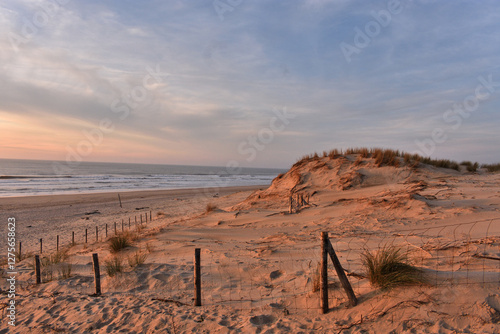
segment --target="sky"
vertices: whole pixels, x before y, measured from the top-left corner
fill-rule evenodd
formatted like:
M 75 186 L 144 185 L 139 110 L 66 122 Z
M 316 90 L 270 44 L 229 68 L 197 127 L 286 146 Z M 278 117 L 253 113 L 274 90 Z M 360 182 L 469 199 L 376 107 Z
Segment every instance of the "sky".
M 374 1 L 312 0 L 275 1 L 224 0 L 154 1 L 3 0 L 0 4 L 0 158 L 58 160 L 75 164 L 81 161 L 122 162 L 287 168 L 305 154 L 338 148 L 359 147 L 392 148 L 433 157 L 491 163 L 500 161 L 500 1 L 448 1 L 404 0 Z

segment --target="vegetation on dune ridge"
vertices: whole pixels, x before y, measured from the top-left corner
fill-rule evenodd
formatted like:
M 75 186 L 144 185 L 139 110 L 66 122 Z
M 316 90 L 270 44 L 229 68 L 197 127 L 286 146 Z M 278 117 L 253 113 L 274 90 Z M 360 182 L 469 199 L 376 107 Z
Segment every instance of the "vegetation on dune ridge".
M 317 160 L 321 158 L 326 158 L 335 159 L 339 157 L 348 155 L 359 154 L 356 164 L 360 164 L 362 158 L 374 158 L 376 167 L 387 166 L 392 166 L 396 167 L 403 166 L 417 167 L 420 163 L 430 165 L 441 168 L 453 169 L 459 171 L 461 166 L 465 167 L 468 172 L 476 172 L 480 165 L 476 162 L 465 161 L 459 164 L 455 161 L 444 159 L 435 159 L 428 157 L 424 157 L 417 154 L 412 154 L 397 150 L 377 148 L 349 148 L 344 150 L 340 149 L 334 149 L 328 152 L 324 151 L 321 155 L 316 152 L 312 154 L 304 156 L 296 162 L 293 166 L 299 166 L 307 162 Z M 496 172 L 500 171 L 500 163 L 490 165 L 484 164 L 480 166 L 491 172 Z

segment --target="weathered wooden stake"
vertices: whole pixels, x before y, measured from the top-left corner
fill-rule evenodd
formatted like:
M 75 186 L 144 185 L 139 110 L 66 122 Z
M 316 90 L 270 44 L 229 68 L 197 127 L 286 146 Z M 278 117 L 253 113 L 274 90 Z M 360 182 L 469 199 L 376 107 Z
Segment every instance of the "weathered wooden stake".
M 88 241 L 88 231 L 86 227 L 85 232 L 85 245 Z
M 92 254 L 93 262 L 94 277 L 95 285 L 95 295 L 97 296 L 101 295 L 100 273 L 99 262 L 97 252 Z
M 194 291 L 195 297 L 194 302 L 194 306 L 200 306 L 202 305 L 201 300 L 201 270 L 200 257 L 201 251 L 200 247 L 195 249 L 194 264 Z
M 118 194 L 119 204 L 120 202 L 120 208 L 122 208 L 122 204 L 120 194 Z
M 128 225 L 130 231 L 131 224 L 131 220 L 129 216 Z
M 321 232 L 322 250 L 321 266 L 320 277 L 320 301 L 323 315 L 327 313 L 329 309 L 328 296 L 328 275 L 327 271 L 328 249 L 328 232 Z
M 35 255 L 35 268 L 36 280 L 36 284 L 41 284 L 41 278 L 40 259 L 39 255 Z
M 40 245 L 40 254 L 44 253 L 43 252 L 43 242 L 42 238 L 39 239 Z
M 73 230 L 72 235 L 72 244 L 74 247 L 75 243 L 75 233 Z
M 142 226 L 143 223 L 142 212 L 140 215 L 140 222 Z
M 108 235 L 108 225 L 106 222 L 105 227 L 105 236 L 107 239 Z
M 152 210 L 150 210 L 150 221 L 152 221 Z
M 116 220 L 114 223 L 114 233 L 116 236 L 117 232 L 117 229 Z
M 357 299 L 350 284 L 349 280 L 348 280 L 337 256 L 329 239 L 327 239 L 328 247 L 328 252 L 332 261 L 342 286 L 344 289 L 348 297 L 350 302 L 350 306 L 357 306 Z
M 148 216 L 146 212 L 145 214 L 145 221 L 147 224 L 148 220 Z
M 95 227 L 96 231 L 96 242 L 100 241 L 99 240 L 98 233 L 98 226 Z
M 59 249 L 59 235 L 57 235 L 56 238 L 56 250 L 58 253 Z

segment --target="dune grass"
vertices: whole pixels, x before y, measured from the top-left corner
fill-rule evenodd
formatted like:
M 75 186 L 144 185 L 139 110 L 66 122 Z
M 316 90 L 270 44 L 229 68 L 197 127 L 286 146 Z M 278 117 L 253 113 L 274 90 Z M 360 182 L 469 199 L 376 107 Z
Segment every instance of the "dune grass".
M 131 256 L 127 257 L 128 263 L 131 268 L 134 268 L 140 265 L 144 264 L 147 257 L 147 253 L 142 252 L 138 250 Z
M 121 257 L 119 256 L 114 256 L 110 258 L 111 259 L 105 261 L 105 266 L 106 272 L 108 276 L 113 277 L 118 273 L 124 272 L 123 271 L 124 267 L 123 266 L 123 262 Z
M 383 247 L 383 248 L 374 253 L 366 251 L 362 254 L 362 262 L 365 268 L 367 276 L 373 286 L 379 287 L 383 290 L 386 290 L 394 288 L 398 286 L 420 284 L 425 283 L 425 279 L 422 270 L 410 264 L 406 255 L 400 248 L 394 247 Z
M 428 157 L 424 157 L 417 154 L 412 154 L 398 150 L 378 148 L 357 148 L 348 148 L 344 150 L 340 149 L 334 149 L 328 152 L 323 150 L 322 158 L 326 158 L 335 159 L 342 156 L 359 154 L 358 159 L 373 158 L 377 167 L 388 166 L 392 166 L 397 167 L 405 165 L 413 168 L 417 167 L 421 164 L 425 164 L 441 168 L 445 168 L 460 171 L 460 165 L 465 166 L 468 172 L 476 172 L 480 165 L 476 162 L 465 161 L 460 164 L 455 161 L 447 159 L 436 159 Z M 302 156 L 292 167 L 297 167 L 310 161 L 320 160 L 318 153 Z M 496 172 L 500 171 L 500 163 L 490 165 L 484 164 L 481 166 L 491 172 Z M 360 161 L 356 163 L 359 165 Z
M 131 233 L 122 233 L 112 237 L 108 240 L 109 248 L 112 253 L 116 253 L 128 247 L 132 246 L 132 238 L 130 234 Z
M 490 172 L 492 173 L 496 172 L 499 172 L 500 170 L 500 163 L 496 163 L 498 164 L 484 164 L 480 167 L 485 168 Z

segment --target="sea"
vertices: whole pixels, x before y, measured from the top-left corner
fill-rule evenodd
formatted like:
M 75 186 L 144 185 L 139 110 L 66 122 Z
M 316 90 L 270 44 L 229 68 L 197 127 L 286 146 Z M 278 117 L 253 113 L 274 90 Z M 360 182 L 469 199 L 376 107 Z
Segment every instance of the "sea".
M 193 188 L 262 185 L 269 185 L 278 174 L 285 171 L 281 169 L 257 168 L 240 168 L 236 170 L 224 167 L 204 166 L 144 164 L 122 163 L 76 162 L 29 160 L 0 159 L 0 197 L 14 197 L 40 195 L 73 194 L 143 190 L 155 190 Z

